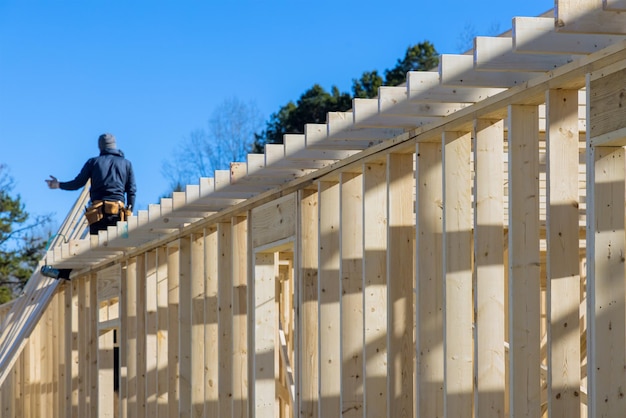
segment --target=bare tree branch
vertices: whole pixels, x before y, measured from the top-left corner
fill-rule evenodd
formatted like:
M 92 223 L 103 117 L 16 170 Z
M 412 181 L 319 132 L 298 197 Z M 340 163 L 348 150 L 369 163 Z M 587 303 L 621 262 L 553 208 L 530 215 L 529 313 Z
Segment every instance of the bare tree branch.
M 209 120 L 207 129 L 197 129 L 192 131 L 186 139 L 174 150 L 171 158 L 162 163 L 162 173 L 169 181 L 173 190 L 183 185 L 197 182 L 200 177 L 214 177 L 214 170 L 227 169 L 231 162 L 244 161 L 254 145 L 255 133 L 261 130 L 263 120 L 259 110 L 254 102 L 244 102 L 236 98 L 231 98 L 223 101 L 213 112 Z

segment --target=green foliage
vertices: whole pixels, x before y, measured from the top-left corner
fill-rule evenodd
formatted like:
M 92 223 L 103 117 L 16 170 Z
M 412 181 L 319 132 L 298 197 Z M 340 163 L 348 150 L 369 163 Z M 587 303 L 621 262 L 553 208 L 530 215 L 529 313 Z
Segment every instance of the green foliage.
M 338 88 L 333 86 L 330 93 L 326 92 L 320 85 L 316 84 L 304 93 L 296 103 L 290 102 L 281 107 L 279 111 L 271 115 L 264 131 L 255 135 L 255 142 L 253 152 L 262 153 L 266 143 L 283 143 L 283 134 L 293 134 L 304 133 L 304 126 L 308 123 L 326 123 L 326 113 L 337 111 L 348 111 L 352 106 L 352 97 L 347 93 L 340 92 Z M 379 87 L 383 85 L 392 86 L 400 85 L 406 81 L 406 73 L 410 71 L 425 71 L 435 68 L 438 64 L 438 53 L 428 40 L 408 48 L 403 59 L 398 59 L 395 67 L 384 72 L 385 76 L 384 80 L 376 70 L 363 73 L 360 79 L 352 79 L 352 92 L 354 98 L 373 98 L 377 96 Z
M 19 195 L 15 196 L 11 195 L 13 184 L 12 178 L 8 175 L 6 165 L 0 164 L 0 303 L 4 303 L 21 292 L 23 287 L 32 274 L 43 254 L 45 246 L 45 241 L 34 234 L 36 228 L 39 228 L 49 222 L 49 217 L 37 217 L 31 220 L 29 215 L 24 206 Z
M 314 86 L 301 95 L 296 104 L 291 101 L 281 108 L 278 112 L 271 115 L 265 131 L 262 135 L 257 135 L 257 142 L 255 145 L 255 152 L 262 152 L 265 143 L 282 143 L 284 134 L 288 133 L 293 134 L 304 133 L 304 125 L 307 123 L 326 123 L 326 113 L 336 111 L 345 111 L 350 109 L 352 99 L 348 93 L 343 93 L 334 85 L 330 93 L 316 83 Z
M 373 98 L 377 96 L 378 92 L 378 88 L 383 85 L 383 80 L 376 70 L 370 72 L 364 72 L 359 80 L 353 80 L 353 84 L 352 88 L 353 94 L 355 98 Z
M 4 304 L 12 300 L 14 298 L 13 297 L 12 293 L 8 287 L 0 287 L 0 305 Z
M 439 59 L 438 54 L 433 44 L 428 41 L 424 41 L 407 49 L 405 56 L 402 60 L 398 60 L 396 65 L 393 69 L 385 71 L 385 85 L 394 86 L 400 85 L 406 81 L 406 74 L 410 71 L 428 71 L 438 66 Z

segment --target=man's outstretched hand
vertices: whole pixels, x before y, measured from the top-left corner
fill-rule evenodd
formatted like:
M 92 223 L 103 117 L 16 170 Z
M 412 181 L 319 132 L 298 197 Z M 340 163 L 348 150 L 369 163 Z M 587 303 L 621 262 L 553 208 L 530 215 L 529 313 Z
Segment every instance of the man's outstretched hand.
M 50 175 L 50 179 L 45 180 L 47 184 L 50 189 L 58 189 L 59 187 L 59 182 L 55 176 Z

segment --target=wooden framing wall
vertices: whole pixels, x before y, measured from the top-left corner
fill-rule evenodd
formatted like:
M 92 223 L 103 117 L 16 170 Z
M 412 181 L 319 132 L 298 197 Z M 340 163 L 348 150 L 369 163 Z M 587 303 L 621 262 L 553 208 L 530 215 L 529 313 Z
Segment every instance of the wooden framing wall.
M 622 104 L 626 83 L 626 26 L 624 2 L 557 0 L 558 15 L 513 19 L 513 31 L 496 38 L 477 38 L 473 55 L 443 55 L 438 72 L 409 72 L 406 87 L 382 87 L 378 99 L 355 99 L 352 111 L 330 113 L 326 124 L 307 124 L 304 135 L 285 135 L 285 145 L 268 145 L 265 152 L 205 179 L 89 240 L 75 210 L 68 218 L 64 240 L 54 242 L 44 262 L 73 270 L 72 282 L 55 282 L 35 274 L 23 297 L 0 309 L 0 415 L 20 417 L 459 417 L 619 417 L 626 411 L 626 273 L 624 265 L 626 188 L 626 107 Z

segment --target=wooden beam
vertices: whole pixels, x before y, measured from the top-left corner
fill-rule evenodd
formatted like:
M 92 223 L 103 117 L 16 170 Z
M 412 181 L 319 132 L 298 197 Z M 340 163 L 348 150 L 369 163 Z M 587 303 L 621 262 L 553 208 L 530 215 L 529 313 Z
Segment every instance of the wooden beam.
M 603 0 L 602 2 L 603 8 L 604 10 L 613 11 L 626 11 L 626 0 Z
M 6 416 L 17 416 L 15 405 L 19 399 L 19 383 L 16 378 L 18 373 L 19 365 L 15 364 L 13 370 L 7 377 L 0 393 L 0 411 Z
M 59 330 L 58 341 L 58 349 L 57 353 L 58 359 L 58 401 L 57 416 L 62 417 L 66 417 L 71 410 L 69 401 L 71 390 L 71 367 L 70 362 L 72 349 L 71 348 L 71 287 L 67 283 L 59 294 L 59 298 L 55 320 Z
M 353 109 L 355 117 L 355 124 L 360 127 L 375 128 L 409 129 L 423 126 L 438 120 L 438 116 L 422 116 L 410 114 L 412 112 L 425 112 L 430 111 L 431 107 L 426 104 L 420 103 L 411 103 L 403 102 L 395 104 L 384 111 L 378 113 L 378 101 L 375 99 L 353 99 Z M 376 110 L 373 111 L 374 106 Z
M 232 175 L 230 170 L 219 169 L 214 171 L 214 182 L 215 192 L 220 191 L 226 188 L 230 185 Z
M 233 290 L 232 263 L 238 261 L 232 258 L 232 225 L 228 222 L 222 222 L 217 225 L 217 257 L 214 261 L 217 265 L 217 278 L 218 282 L 217 295 L 218 310 L 217 314 L 218 324 L 218 339 L 217 343 L 219 363 L 218 376 L 219 416 L 231 416 L 233 411 L 233 390 L 235 383 L 232 372 L 233 362 Z
M 136 318 L 129 316 L 129 305 L 131 301 L 128 295 L 129 290 L 128 281 L 128 277 L 131 273 L 134 275 L 136 259 L 132 258 L 120 263 L 120 267 L 119 312 L 120 322 L 118 338 L 119 354 L 119 389 L 118 394 L 119 398 L 118 412 L 118 416 L 128 416 L 128 412 L 130 383 L 128 377 L 128 370 L 129 358 L 128 353 L 129 346 L 127 342 L 129 335 L 133 336 L 135 331 L 129 328 L 131 326 L 136 326 Z M 130 297 L 135 298 L 133 289 Z
M 365 410 L 365 417 L 379 417 L 388 415 L 387 356 L 387 271 L 386 262 L 387 234 L 386 225 L 387 211 L 386 166 L 382 163 L 368 163 L 363 165 L 363 255 L 364 335 Z
M 137 338 L 136 343 L 137 347 L 136 360 L 137 364 L 136 368 L 137 372 L 135 379 L 137 387 L 137 412 L 138 416 L 145 416 L 146 410 L 146 376 L 147 366 L 146 362 L 147 358 L 146 353 L 146 334 L 145 332 L 146 322 L 146 262 L 147 254 L 144 253 L 137 256 L 136 273 L 136 283 L 137 289 L 135 290 L 137 315 L 136 324 L 137 330 L 136 334 Z
M 427 121 L 431 121 L 443 116 L 449 116 L 461 109 L 470 105 L 467 103 L 441 102 L 431 101 L 427 102 L 414 100 L 409 100 L 405 91 L 402 99 L 395 97 L 399 89 L 405 90 L 404 88 L 394 87 L 380 87 L 380 93 L 379 104 L 381 113 L 385 113 L 389 116 L 409 116 L 420 117 Z M 364 100 L 373 100 L 371 99 L 361 99 Z
M 373 98 L 352 98 L 352 108 L 354 115 L 354 124 L 360 124 L 365 123 L 365 121 L 372 118 L 377 116 L 380 110 L 379 107 L 379 99 Z M 406 88 L 401 88 L 404 95 L 404 99 L 406 100 Z
M 18 358 L 20 353 L 24 348 L 31 333 L 33 332 L 59 284 L 57 280 L 42 276 L 38 269 L 44 264 L 40 264 L 24 289 L 24 296 L 13 305 L 3 324 L 2 334 L 0 336 L 0 387 Z
M 192 237 L 188 236 L 179 240 L 179 299 L 178 322 L 175 326 L 178 326 L 178 358 L 179 370 L 178 393 L 179 398 L 178 409 L 178 416 L 188 418 L 192 417 L 193 411 L 192 399 L 193 395 L 193 365 L 192 361 L 193 355 L 193 343 L 192 310 L 193 305 L 192 294 Z
M 331 182 L 320 182 L 318 186 L 319 230 L 319 249 L 318 284 L 319 304 L 318 308 L 319 316 L 319 368 L 320 390 L 320 416 L 337 416 L 341 415 L 340 395 L 341 391 L 341 383 L 340 374 L 342 366 L 340 348 L 341 337 L 340 328 L 340 278 L 339 274 L 340 264 L 340 189 L 339 183 Z
M 513 39 L 509 37 L 483 37 L 479 36 L 474 38 L 474 65 L 477 70 L 490 71 L 495 71 L 538 72 L 542 72 L 549 71 L 573 61 L 574 57 L 567 55 L 534 54 L 530 53 L 520 54 L 513 50 Z
M 625 238 L 624 210 L 626 177 L 626 160 L 623 147 L 589 147 L 588 152 L 588 183 L 591 190 L 588 195 L 587 220 L 588 235 L 587 282 L 587 336 L 588 380 L 588 416 L 619 416 L 626 408 L 626 401 L 622 388 L 626 387 L 624 372 L 626 368 L 626 328 L 624 296 L 626 294 L 624 258 Z
M 48 388 L 51 377 L 52 366 L 51 361 L 53 357 L 51 341 L 51 321 L 50 314 L 52 309 L 47 309 L 46 309 L 38 325 L 39 333 L 35 336 L 39 341 L 38 345 L 39 357 L 40 391 L 38 403 L 40 416 L 47 418 L 51 416 L 52 411 L 52 400 Z M 51 308 L 54 303 L 54 295 L 52 299 L 47 307 Z
M 111 299 L 119 299 L 121 287 L 121 265 L 114 265 L 112 266 L 101 270 L 97 272 L 97 300 L 100 302 L 107 301 Z
M 541 397 L 539 367 L 540 361 L 540 269 L 539 246 L 539 165 L 538 111 L 536 106 L 512 105 L 509 108 L 508 166 L 509 200 L 509 279 L 510 329 L 509 341 L 511 349 L 509 353 L 510 365 L 510 412 L 512 416 L 540 416 L 541 404 Z
M 282 391 L 284 390 L 288 392 L 285 408 L 285 412 L 289 412 L 289 408 L 292 408 L 295 401 L 295 388 L 293 376 L 293 369 L 289 361 L 289 349 L 285 333 L 281 323 L 279 320 L 279 341 L 280 347 L 281 367 L 284 371 L 285 386 L 279 385 L 278 390 Z
M 312 168 L 305 168 L 289 163 L 284 156 L 279 160 L 274 161 L 269 164 L 267 162 L 268 155 L 258 154 L 248 154 L 247 160 L 248 168 L 247 177 L 239 182 L 246 181 L 252 183 L 260 183 L 273 182 L 278 184 L 290 181 L 312 171 Z M 284 144 L 268 144 L 281 147 L 284 155 Z
M 415 283 L 414 278 L 415 267 L 414 252 L 414 186 L 414 154 L 390 154 L 387 158 L 387 194 L 388 210 L 387 219 L 387 252 L 386 256 L 388 299 L 387 305 L 388 313 L 388 361 L 389 377 L 388 381 L 389 415 L 394 417 L 407 416 L 415 416 L 413 403 L 414 393 L 414 354 L 413 350 L 414 318 L 413 304 Z
M 307 149 L 306 142 L 306 136 L 302 134 L 285 134 L 283 138 L 285 146 L 287 160 L 303 168 L 320 168 L 328 166 L 336 161 L 353 155 L 356 151 L 345 151 L 317 150 Z
M 363 367 L 364 350 L 362 342 L 364 337 L 363 322 L 363 299 L 362 295 L 363 285 L 363 211 L 361 203 L 363 199 L 363 178 L 361 173 L 341 173 L 340 178 L 341 196 L 340 205 L 341 263 L 340 267 L 341 289 L 341 353 L 342 359 L 341 382 L 341 410 L 344 418 L 362 418 L 364 405 L 364 384 Z
M 416 308 L 417 398 L 417 416 L 443 416 L 444 355 L 443 348 L 443 263 L 442 254 L 443 250 L 442 237 L 443 233 L 442 156 L 441 142 L 435 143 L 419 144 L 416 148 L 416 260 L 430 260 L 426 263 L 416 261 Z
M 284 144 L 273 144 L 269 143 L 265 144 L 264 151 L 264 157 L 265 161 L 264 162 L 265 166 L 270 166 L 278 163 L 285 158 L 285 148 Z
M 306 148 L 313 150 L 325 150 L 333 152 L 345 152 L 362 150 L 372 145 L 374 140 L 367 139 L 365 140 L 346 137 L 344 134 L 342 138 L 329 137 L 329 128 L 327 124 L 306 124 L 305 128 Z M 335 118 L 331 115 L 330 117 L 340 123 L 336 126 L 348 124 L 345 116 Z M 332 132 L 339 128 L 332 128 Z
M 252 210 L 252 216 L 251 229 L 253 240 L 252 244 L 255 248 L 290 237 L 295 236 L 296 224 L 296 203 L 295 194 L 290 194 L 264 205 L 260 206 Z
M 58 375 L 59 366 L 58 361 L 59 358 L 57 350 L 57 331 L 56 327 L 59 322 L 55 322 L 55 314 L 57 310 L 56 306 L 59 299 L 58 293 L 55 293 L 46 311 L 45 331 L 45 335 L 42 339 L 43 343 L 48 354 L 45 363 L 44 385 L 41 390 L 45 393 L 45 397 L 42 401 L 42 406 L 45 416 L 52 418 L 57 412 L 58 403 L 57 394 L 58 389 L 57 385 L 59 380 Z
M 248 194 L 251 198 L 259 194 L 282 186 L 287 183 L 291 182 L 297 178 L 293 173 L 288 173 L 284 175 L 275 176 L 271 175 L 266 177 L 260 176 L 258 178 L 254 177 L 243 177 L 232 184 L 227 189 L 229 193 Z M 244 163 L 236 163 L 239 164 L 246 164 Z
M 70 349 L 69 364 L 70 364 L 69 377 L 68 409 L 73 417 L 78 416 L 79 408 L 79 339 L 78 335 L 79 331 L 79 311 L 81 306 L 78 281 L 71 281 L 71 304 L 68 310 L 71 310 L 70 338 L 69 345 Z M 125 371 L 124 367 L 127 363 L 125 358 L 121 356 L 120 363 L 122 370 L 122 380 L 125 376 Z M 122 393 L 126 394 L 126 386 L 121 386 Z M 126 353 L 123 349 L 120 354 Z
M 618 12 L 604 10 L 602 7 L 604 0 L 555 0 L 555 7 L 556 13 L 555 24 L 558 31 L 565 32 L 626 34 L 626 16 Z
M 570 365 L 579 363 L 581 358 L 579 328 L 579 309 L 581 301 L 581 284 L 579 254 L 579 188 L 578 179 L 579 167 L 578 92 L 574 90 L 551 90 L 546 93 L 547 119 L 547 191 L 548 207 L 546 224 L 547 232 L 547 296 L 549 301 L 548 320 L 550 327 L 548 331 L 548 363 L 549 381 L 548 392 L 551 412 L 557 416 L 580 417 L 581 405 L 580 395 L 581 369 Z
M 143 288 L 138 289 L 144 294 L 145 308 L 144 316 L 145 328 L 144 334 L 145 346 L 145 372 L 146 414 L 150 417 L 158 417 L 157 403 L 158 395 L 158 377 L 157 373 L 158 349 L 157 296 L 157 253 L 155 249 L 146 253 L 145 260 L 145 276 Z
M 46 338 L 44 342 L 47 346 L 47 350 L 49 354 L 46 364 L 46 381 L 45 388 L 46 398 L 43 408 L 49 418 L 59 414 L 58 405 L 59 361 L 60 358 L 58 350 L 59 323 L 57 315 L 58 311 L 58 305 L 60 297 L 60 293 L 55 293 L 50 303 L 46 312 L 47 316 L 46 323 Z
M 458 55 L 444 54 L 440 56 L 439 71 L 442 86 L 490 87 L 509 88 L 524 83 L 537 75 L 533 73 L 519 72 L 506 71 L 508 72 L 482 71 L 476 71 L 474 68 L 474 60 L 473 56 L 467 55 Z
M 301 371 L 296 375 L 300 389 L 298 396 L 299 412 L 305 416 L 314 417 L 319 416 L 319 365 L 318 334 L 320 325 L 318 321 L 318 241 L 319 237 L 318 228 L 318 191 L 304 189 L 298 192 L 299 205 L 298 232 L 298 242 L 301 253 L 300 270 L 301 284 L 299 285 L 298 304 L 300 308 L 297 336 L 301 352 L 298 358 L 298 365 L 296 369 Z
M 14 374 L 12 376 L 16 384 L 15 396 L 14 401 L 11 406 L 17 411 L 23 404 L 23 397 L 24 391 L 21 390 L 23 386 L 24 366 L 24 356 L 20 356 L 20 359 L 16 362 Z
M 277 370 L 278 366 L 277 356 L 278 320 L 277 314 L 275 289 L 277 254 L 273 253 L 256 253 L 254 269 L 254 319 L 255 328 L 251 336 L 253 341 L 252 360 L 253 372 L 250 384 L 254 403 L 251 418 L 269 417 L 276 416 L 278 409 L 276 391 Z
M 503 222 L 504 216 L 504 128 L 502 120 L 493 120 L 477 119 L 474 125 L 474 191 L 475 195 L 474 236 L 474 261 L 475 277 L 474 314 L 476 321 L 474 344 L 474 355 L 476 379 L 476 394 L 475 417 L 497 418 L 502 416 L 505 410 L 505 354 L 504 350 L 505 332 L 505 311 L 504 228 Z
M 168 323 L 168 315 L 170 307 L 168 304 L 168 283 L 169 281 L 167 259 L 168 261 L 167 247 L 161 246 L 156 249 L 157 255 L 156 260 L 157 264 L 156 277 L 156 305 L 157 337 L 156 341 L 157 347 L 156 371 L 157 387 L 157 418 L 166 417 L 168 413 L 169 402 L 168 349 L 169 330 Z
M 204 412 L 205 400 L 204 395 L 205 391 L 204 386 L 206 382 L 204 378 L 204 367 L 197 367 L 197 365 L 204 365 L 204 347 L 202 345 L 206 343 L 204 332 L 204 325 L 205 291 L 204 287 L 205 283 L 205 265 L 204 232 L 191 235 L 191 274 L 190 278 L 191 296 L 191 362 L 192 366 L 191 377 L 191 382 L 192 390 L 191 394 L 192 410 L 192 416 L 201 416 Z
M 53 248 L 62 242 L 72 239 L 76 239 L 86 231 L 87 225 L 86 217 L 83 214 L 84 208 L 89 200 L 90 180 L 88 182 L 82 189 L 74 205 L 66 217 L 58 231 L 58 232 L 51 240 L 49 244 L 49 248 Z
M 304 135 L 298 134 L 285 134 L 283 137 L 285 156 L 271 166 L 276 170 L 291 170 L 296 173 L 298 169 L 302 176 L 314 169 L 318 169 L 329 165 L 336 160 L 319 160 L 315 158 L 308 159 L 307 155 L 315 156 L 307 151 Z
M 87 339 L 86 366 L 88 370 L 86 380 L 87 384 L 86 391 L 87 398 L 86 403 L 87 408 L 86 413 L 90 416 L 97 416 L 98 410 L 98 384 L 97 386 L 98 372 L 97 358 L 98 350 L 98 330 L 97 326 L 99 305 L 97 301 L 97 293 L 96 274 L 92 273 L 85 278 L 88 304 L 88 311 L 86 317 L 87 322 L 85 335 Z
M 179 343 L 180 335 L 179 329 L 180 299 L 180 239 L 170 244 L 167 249 L 168 301 L 168 381 L 168 416 L 178 416 L 180 397 L 179 393 L 180 373 L 180 366 L 178 360 L 180 357 L 180 347 Z
M 233 293 L 232 309 L 233 313 L 233 361 L 232 373 L 233 387 L 233 417 L 248 417 L 248 385 L 244 384 L 243 376 L 247 376 L 249 366 L 247 354 L 248 350 L 248 316 L 249 308 L 248 301 L 249 289 L 248 282 L 250 265 L 249 242 L 249 233 L 248 218 L 244 216 L 232 217 L 232 259 L 238 261 L 231 266 Z
M 370 140 L 361 141 L 353 139 L 345 139 L 329 138 L 328 133 L 329 132 L 327 124 L 315 124 L 311 123 L 305 125 L 305 134 L 306 146 L 308 150 L 312 150 L 325 151 L 327 155 L 339 155 L 342 153 L 349 153 L 354 154 L 358 151 L 366 148 L 370 145 Z
M 295 310 L 294 298 L 295 282 L 294 269 L 295 265 L 294 258 L 295 246 L 292 239 L 287 243 L 280 244 L 279 256 L 277 291 L 279 324 L 279 360 L 278 391 L 280 399 L 279 405 L 280 413 L 289 416 L 293 415 L 295 404 L 295 391 L 294 370 L 292 366 L 297 348 L 295 344 Z
M 395 110 L 399 108 L 399 105 L 408 103 L 409 99 L 408 90 L 406 86 L 399 86 L 395 87 L 389 86 L 380 86 L 378 92 L 378 113 L 398 114 Z M 407 112 L 409 115 L 420 116 L 440 116 L 435 112 L 433 112 L 434 109 L 426 105 L 417 104 L 411 107 L 413 108 Z M 357 122 L 356 113 L 355 114 L 355 123 Z
M 361 128 L 354 125 L 354 113 L 350 111 L 348 112 L 328 112 L 327 117 L 328 140 L 333 141 L 340 140 L 357 141 L 357 144 L 372 144 L 387 139 L 392 138 L 404 132 L 402 129 L 380 128 Z
M 98 356 L 97 360 L 98 368 L 98 412 L 97 416 L 103 418 L 112 418 L 115 416 L 114 411 L 114 396 L 113 392 L 114 368 L 113 349 L 114 351 L 113 336 L 114 330 L 108 330 L 98 336 Z
M 470 164 L 471 136 L 470 132 L 445 132 L 442 136 L 443 164 L 444 229 L 443 233 L 444 315 L 444 342 L 445 360 L 444 401 L 447 413 L 452 416 L 471 416 L 473 405 L 473 352 L 472 348 L 473 320 L 472 292 L 473 288 L 472 277 L 472 225 L 471 168 Z
M 590 143 L 594 146 L 621 146 L 626 145 L 626 108 L 624 105 L 624 95 L 626 91 L 626 67 L 610 74 L 593 74 L 590 78 L 588 90 L 589 98 L 589 105 Z
M 219 266 L 220 253 L 218 233 L 217 227 L 204 229 L 204 259 L 205 266 L 204 289 L 204 336 L 205 340 L 204 349 L 204 384 L 205 416 L 220 416 L 219 384 L 220 365 L 219 302 Z
M 513 49 L 519 53 L 539 53 L 562 54 L 589 54 L 605 48 L 613 44 L 625 40 L 626 36 L 622 35 L 606 34 L 588 34 L 568 33 L 558 32 L 555 27 L 555 23 L 554 18 L 548 17 L 514 17 L 512 29 L 513 33 Z
M 33 393 L 36 380 L 35 375 L 36 368 L 35 357 L 35 350 L 32 344 L 27 344 L 24 349 L 22 355 L 24 358 L 24 403 L 23 412 L 25 416 L 30 416 L 37 415 L 41 412 L 35 409 L 35 402 L 36 394 Z
M 439 72 L 425 71 L 411 71 L 407 73 L 407 87 L 409 100 L 413 102 L 441 102 L 445 103 L 449 102 L 454 103 L 475 103 L 504 91 L 504 88 L 482 87 L 469 87 L 463 88 L 442 86 Z

